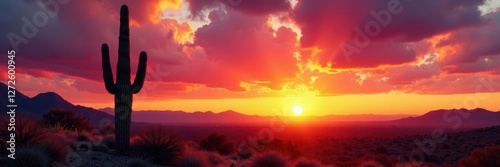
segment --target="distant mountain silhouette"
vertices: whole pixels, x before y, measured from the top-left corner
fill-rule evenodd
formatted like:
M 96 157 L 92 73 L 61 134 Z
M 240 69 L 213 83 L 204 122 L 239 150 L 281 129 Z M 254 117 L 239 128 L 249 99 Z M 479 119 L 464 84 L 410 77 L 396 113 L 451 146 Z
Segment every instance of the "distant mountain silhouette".
M 269 121 L 269 117 L 252 115 L 248 115 L 240 113 L 230 110 L 217 113 L 210 111 L 205 111 L 187 112 L 183 111 L 161 110 L 147 110 L 145 111 L 136 111 L 132 113 L 132 120 L 140 122 L 159 123 L 163 124 L 188 123 L 237 123 L 254 122 L 258 122 Z M 114 108 L 103 108 L 98 110 L 108 113 L 114 112 Z
M 19 115 L 27 115 L 31 116 L 35 118 L 41 118 L 43 114 L 47 113 L 51 109 L 55 108 L 59 108 L 73 110 L 78 114 L 86 117 L 90 119 L 91 124 L 97 127 L 102 121 L 113 122 L 114 116 L 111 115 L 104 112 L 87 107 L 78 105 L 74 105 L 67 101 L 62 97 L 56 93 L 52 92 L 41 93 L 31 98 L 25 95 L 18 89 L 16 92 L 16 98 L 15 96 L 17 106 L 16 110 Z M 4 83 L 0 83 L 0 94 L 5 95 L 7 94 L 7 87 Z M 6 110 L 7 101 L 3 99 L 0 103 L 2 109 Z
M 190 113 L 182 111 L 142 111 L 134 112 L 132 118 L 133 120 L 141 122 L 160 123 L 165 123 L 169 124 L 176 123 L 243 123 L 264 122 L 268 122 L 270 119 L 270 117 L 251 115 L 247 115 L 239 113 L 234 111 L 229 110 L 223 112 L 215 113 L 211 111 L 202 112 L 200 111 Z
M 268 122 L 274 117 L 268 116 L 249 115 L 230 110 L 217 113 L 210 111 L 203 111 L 190 112 L 166 110 L 148 110 L 146 111 L 136 111 L 131 114 L 133 114 L 132 118 L 134 121 L 143 122 L 167 124 L 184 123 L 245 123 Z M 364 114 L 357 115 L 337 115 L 315 116 L 305 116 L 295 117 L 291 116 L 286 118 L 288 119 L 298 121 L 332 122 L 353 122 L 376 121 L 388 121 L 408 117 L 413 115 L 402 114 L 388 115 Z M 108 113 L 112 113 L 114 112 L 113 108 L 103 108 L 98 110 Z
M 392 121 L 393 123 L 411 125 L 419 125 L 440 126 L 451 127 L 455 126 L 472 128 L 479 127 L 485 127 L 489 126 L 500 125 L 500 112 L 495 112 L 487 110 L 482 108 L 478 108 L 470 110 L 465 109 L 453 109 L 447 110 L 443 109 L 431 111 L 421 116 L 415 117 L 410 117 L 396 120 Z

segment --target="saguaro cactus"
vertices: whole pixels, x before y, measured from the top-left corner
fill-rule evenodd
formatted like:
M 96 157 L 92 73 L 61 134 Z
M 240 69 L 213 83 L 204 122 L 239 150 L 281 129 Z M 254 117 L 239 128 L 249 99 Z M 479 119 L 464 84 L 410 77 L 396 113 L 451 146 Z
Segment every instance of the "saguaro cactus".
M 147 55 L 145 51 L 141 51 L 140 55 L 138 69 L 133 84 L 131 84 L 130 78 L 130 51 L 129 28 L 128 7 L 122 4 L 120 12 L 120 24 L 118 57 L 116 85 L 114 81 L 110 63 L 108 46 L 106 43 L 102 44 L 101 50 L 102 54 L 102 60 L 103 76 L 106 90 L 111 94 L 115 94 L 115 132 L 116 152 L 122 154 L 127 154 L 129 149 L 130 139 L 130 129 L 132 105 L 132 94 L 138 93 L 141 89 L 143 85 L 146 73 Z

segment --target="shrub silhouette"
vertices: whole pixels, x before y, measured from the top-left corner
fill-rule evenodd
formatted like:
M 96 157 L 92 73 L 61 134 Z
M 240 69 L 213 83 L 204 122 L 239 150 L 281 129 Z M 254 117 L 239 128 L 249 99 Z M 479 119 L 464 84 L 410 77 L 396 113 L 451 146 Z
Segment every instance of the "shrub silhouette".
M 101 128 L 99 129 L 97 133 L 100 135 L 108 135 L 113 134 L 113 135 L 115 134 L 115 130 L 114 126 L 110 124 L 107 124 L 105 125 Z
M 298 146 L 294 144 L 290 141 L 284 142 L 283 140 L 279 139 L 275 139 L 270 142 L 266 144 L 260 140 L 261 145 L 265 145 L 265 149 L 269 151 L 274 151 L 282 153 L 283 155 L 287 155 L 290 159 L 294 160 L 298 158 L 302 155 L 301 151 L 298 149 L 297 148 Z
M 95 141 L 91 143 L 91 149 L 92 151 L 96 151 L 101 152 L 108 153 L 110 152 L 110 148 L 105 144 L 100 142 Z
M 219 134 L 215 134 L 215 133 L 210 135 L 206 138 L 201 140 L 200 143 L 199 142 L 201 148 L 208 151 L 213 151 L 217 152 L 222 155 L 226 155 L 234 153 L 236 149 L 234 143 L 228 141 L 225 135 Z
M 179 162 L 178 167 L 209 167 L 211 166 L 209 162 L 209 160 L 207 156 L 208 155 L 203 152 L 197 151 L 192 151 L 194 152 L 189 152 L 184 155 L 181 157 Z
M 183 143 L 181 139 L 175 134 L 169 130 L 164 127 L 160 126 L 152 126 L 147 128 L 137 137 L 138 139 L 133 142 L 131 146 L 131 152 L 133 155 L 142 156 L 148 159 L 151 159 L 151 162 L 161 165 L 173 165 L 182 153 L 183 149 Z
M 75 138 L 77 141 L 82 142 L 90 142 L 95 140 L 92 134 L 89 133 L 85 131 L 84 132 L 78 133 Z
M 49 163 L 56 162 L 63 164 L 65 163 L 69 152 L 66 148 L 67 147 L 67 143 L 63 137 L 55 135 L 49 135 L 49 136 L 44 139 L 46 140 L 41 141 L 41 142 L 34 146 L 44 151 L 45 153 L 50 159 Z
M 107 147 L 111 149 L 115 149 L 115 136 L 113 135 L 106 135 L 105 137 L 104 135 L 101 141 L 103 144 L 107 145 Z
M 219 154 L 215 152 L 207 152 L 206 155 L 207 156 L 209 163 L 210 161 L 211 166 L 227 166 L 227 163 L 224 157 Z
M 376 148 L 375 151 L 376 154 L 388 154 L 388 150 L 383 146 L 380 146 Z
M 459 162 L 459 166 L 462 167 L 466 167 L 487 166 L 500 166 L 500 146 L 496 145 L 497 146 L 488 146 L 484 148 L 479 148 L 472 151 L 469 157 L 461 158 Z
M 142 88 L 145 80 L 147 60 L 147 54 L 143 51 L 140 53 L 138 69 L 133 83 L 131 85 L 130 68 L 130 50 L 129 27 L 129 13 L 127 5 L 122 5 L 120 11 L 120 21 L 118 59 L 116 78 L 116 82 L 115 84 L 110 64 L 109 51 L 108 45 L 105 43 L 101 45 L 103 77 L 106 90 L 111 94 L 115 95 L 115 120 L 116 152 L 122 154 L 127 154 L 130 143 L 130 129 L 132 106 L 132 95 L 138 93 Z
M 45 135 L 47 134 L 47 130 L 42 126 L 27 116 L 18 116 L 17 118 L 16 116 L 15 134 L 16 146 L 21 146 L 32 145 L 43 140 Z M 8 131 L 7 126 L 4 126 L 0 127 L 0 139 L 4 142 L 10 140 L 10 131 Z M 10 121 L 6 118 L 1 119 L 1 125 L 7 125 Z M 4 149 L 1 150 L 4 151 Z
M 269 153 L 265 153 L 254 158 L 251 164 L 251 167 L 286 167 L 287 162 L 280 154 L 272 152 L 267 152 Z
M 81 132 L 84 131 L 91 131 L 94 129 L 93 128 L 90 123 L 88 118 L 81 116 L 77 115 L 75 111 L 71 110 L 67 110 L 59 108 L 55 108 L 50 110 L 42 116 L 41 124 L 42 123 L 45 127 L 60 127 L 65 130 L 69 130 Z

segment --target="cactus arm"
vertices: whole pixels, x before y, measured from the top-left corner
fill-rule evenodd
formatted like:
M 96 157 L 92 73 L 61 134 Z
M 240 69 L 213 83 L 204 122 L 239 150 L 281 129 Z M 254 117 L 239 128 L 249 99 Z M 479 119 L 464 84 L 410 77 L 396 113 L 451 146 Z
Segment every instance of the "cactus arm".
M 104 43 L 101 48 L 102 58 L 103 80 L 104 78 L 105 86 L 106 90 L 111 94 L 116 94 L 118 90 L 114 83 L 114 80 L 110 63 L 109 53 L 109 49 L 107 45 L 107 44 Z
M 128 8 L 126 5 L 122 5 L 120 12 L 120 22 L 119 47 L 118 51 L 119 57 L 118 56 L 117 75 L 117 79 L 116 84 L 119 85 L 126 85 L 130 86 L 130 48 L 129 29 L 129 25 Z
M 142 89 L 144 82 L 146 73 L 147 59 L 147 53 L 144 51 L 140 53 L 139 63 L 135 78 L 133 84 L 131 85 L 131 89 L 132 93 L 136 94 L 137 93 Z

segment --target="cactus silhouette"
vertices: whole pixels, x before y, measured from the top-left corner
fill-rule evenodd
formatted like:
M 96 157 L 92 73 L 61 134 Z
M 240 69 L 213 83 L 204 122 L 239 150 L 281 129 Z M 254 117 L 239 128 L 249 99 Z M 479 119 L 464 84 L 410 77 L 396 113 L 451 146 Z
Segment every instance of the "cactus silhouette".
M 106 90 L 111 94 L 115 95 L 115 144 L 116 152 L 120 154 L 127 154 L 129 149 L 130 141 L 130 129 L 132 105 L 132 95 L 139 92 L 143 86 L 146 72 L 147 59 L 147 55 L 145 51 L 141 51 L 140 55 L 138 69 L 133 84 L 131 84 L 130 78 L 130 51 L 129 28 L 128 7 L 122 4 L 120 12 L 120 22 L 118 58 L 117 71 L 116 75 L 117 77 L 115 85 L 110 63 L 108 46 L 106 43 L 102 44 L 101 50 L 102 54 L 102 60 L 103 76 Z

